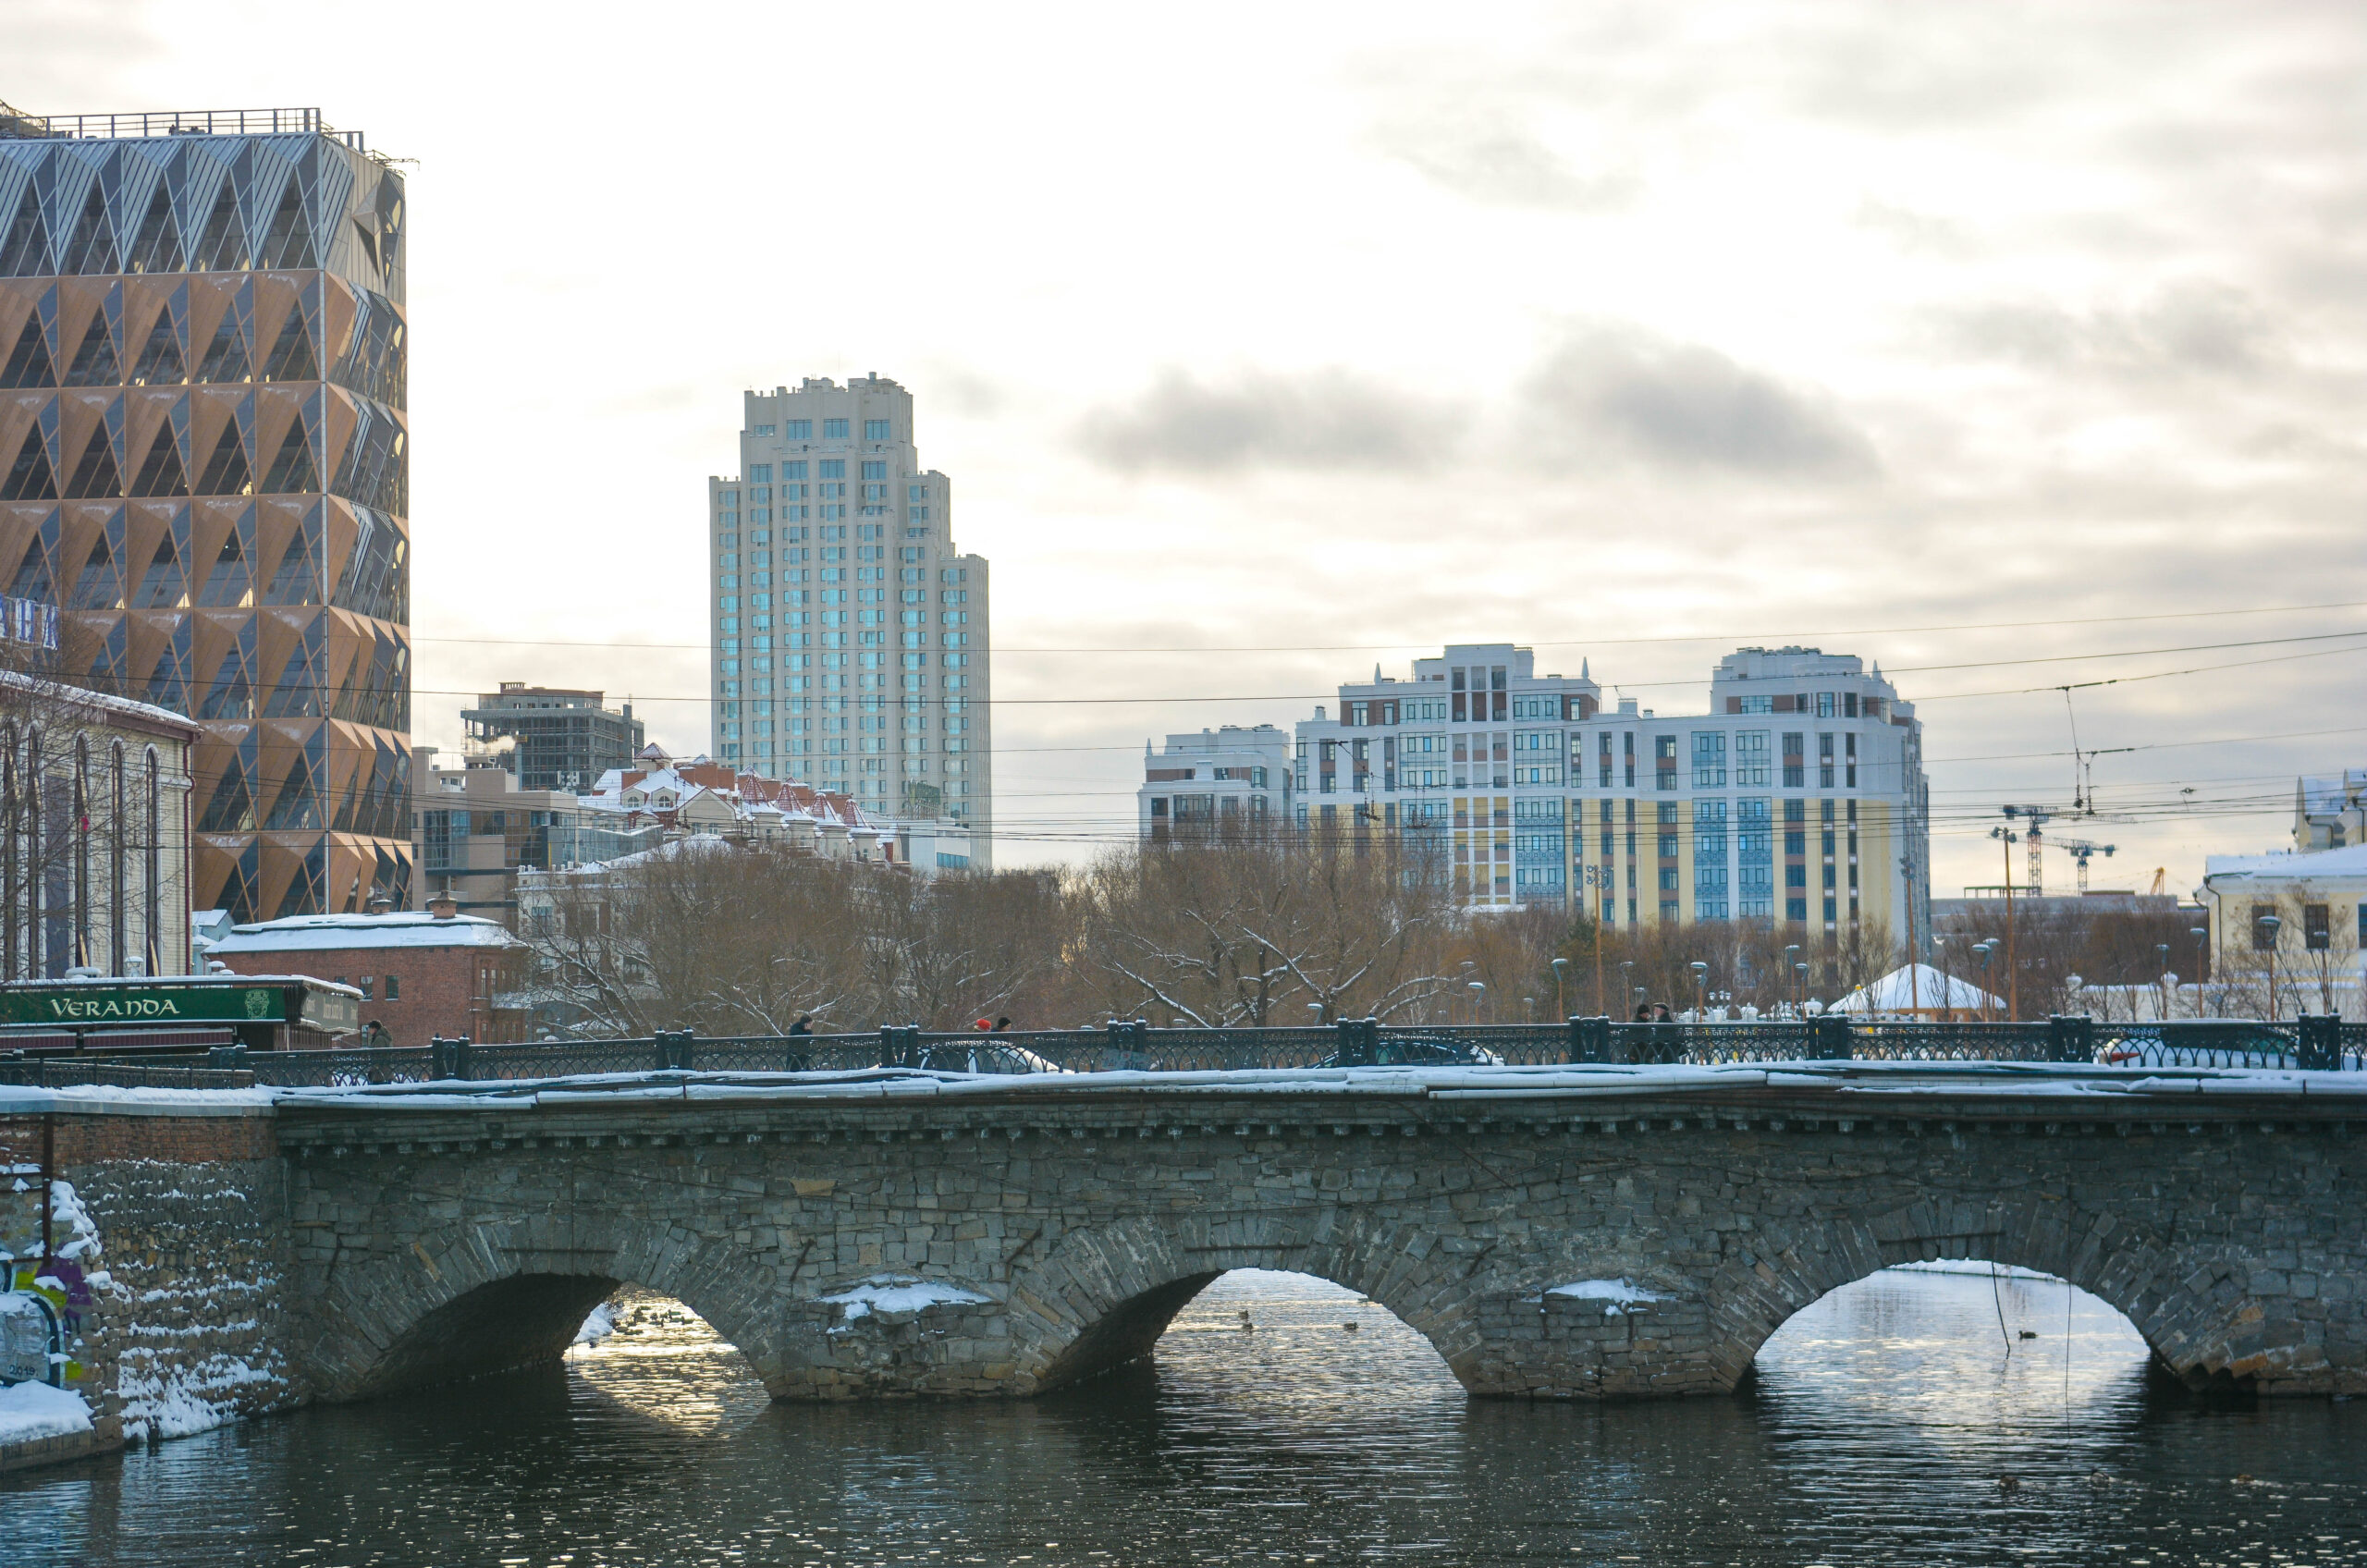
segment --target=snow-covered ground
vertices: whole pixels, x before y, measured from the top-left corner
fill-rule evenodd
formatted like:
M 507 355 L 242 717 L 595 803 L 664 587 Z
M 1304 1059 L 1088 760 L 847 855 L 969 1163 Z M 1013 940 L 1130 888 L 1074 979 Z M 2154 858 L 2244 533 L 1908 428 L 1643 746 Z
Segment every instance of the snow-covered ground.
M 89 1431 L 93 1428 L 90 1409 L 79 1393 L 36 1382 L 25 1382 L 0 1388 L 0 1443 L 14 1443 Z
M 881 1102 L 914 1099 L 1080 1099 L 1144 1096 L 1325 1095 L 1443 1101 L 1662 1096 L 1754 1089 L 1812 1090 L 1883 1098 L 1941 1094 L 1958 1098 L 2103 1097 L 2152 1101 L 2159 1097 L 2263 1096 L 2367 1098 L 2367 1073 L 2229 1068 L 2151 1070 L 2028 1062 L 1889 1062 L 1851 1060 L 1755 1065 L 1646 1066 L 1573 1064 L 1525 1067 L 1424 1066 L 1173 1072 L 1122 1072 L 1012 1075 L 887 1068 L 800 1073 L 643 1072 L 535 1080 L 258 1091 L 292 1104 L 449 1109 L 460 1107 L 611 1104 L 623 1099 L 718 1101 L 784 1098 Z
M 936 1281 L 922 1280 L 909 1276 L 877 1275 L 847 1290 L 816 1299 L 841 1306 L 842 1321 L 852 1322 L 876 1311 L 883 1313 L 917 1312 L 937 1305 L 983 1304 L 990 1299 L 976 1292 Z
M 596 1345 L 615 1333 L 618 1326 L 614 1303 L 604 1301 L 594 1307 L 578 1329 L 571 1342 L 575 1345 Z
M 1638 1305 L 1662 1300 L 1658 1294 L 1636 1285 L 1624 1277 L 1619 1279 L 1581 1280 L 1551 1287 L 1543 1294 L 1604 1304 L 1604 1317 L 1623 1316 Z

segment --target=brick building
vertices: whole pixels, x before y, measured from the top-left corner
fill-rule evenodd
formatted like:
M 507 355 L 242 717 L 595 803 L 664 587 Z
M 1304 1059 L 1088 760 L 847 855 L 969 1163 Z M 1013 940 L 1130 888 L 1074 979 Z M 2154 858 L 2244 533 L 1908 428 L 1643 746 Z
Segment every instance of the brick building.
M 526 1011 L 511 999 L 522 985 L 528 949 L 497 922 L 460 914 L 447 898 L 424 912 L 302 916 L 239 925 L 207 955 L 239 974 L 301 974 L 353 986 L 362 991 L 361 1017 L 382 1023 L 393 1046 L 423 1047 L 432 1037 L 466 1035 L 483 1043 L 524 1039 Z

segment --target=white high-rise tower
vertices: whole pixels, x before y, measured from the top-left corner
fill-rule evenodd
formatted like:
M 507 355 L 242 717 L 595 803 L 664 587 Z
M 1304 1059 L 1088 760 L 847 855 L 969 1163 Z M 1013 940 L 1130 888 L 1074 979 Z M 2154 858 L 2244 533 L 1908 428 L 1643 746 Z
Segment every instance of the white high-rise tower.
M 986 559 L 958 552 L 950 537 L 949 478 L 919 467 L 909 391 L 876 374 L 840 386 L 826 378 L 745 396 L 739 476 L 708 479 L 714 756 L 748 771 L 794 778 L 853 795 L 865 807 L 900 816 L 952 816 L 972 827 L 972 865 L 987 864 L 991 829 L 989 581 Z

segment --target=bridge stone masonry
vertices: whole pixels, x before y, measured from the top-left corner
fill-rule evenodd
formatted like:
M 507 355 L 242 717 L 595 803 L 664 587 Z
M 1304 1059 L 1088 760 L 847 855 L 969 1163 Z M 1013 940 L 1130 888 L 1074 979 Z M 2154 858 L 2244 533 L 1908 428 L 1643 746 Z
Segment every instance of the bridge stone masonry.
M 2354 1191 L 2366 1161 L 2367 1075 L 2202 1071 L 2143 1075 L 2076 1068 L 1809 1063 L 1792 1068 L 1367 1069 L 1246 1074 L 1088 1074 L 994 1079 L 899 1071 L 766 1080 L 680 1074 L 621 1083 L 281 1093 L 275 1109 L 288 1252 L 279 1325 L 295 1396 L 344 1400 L 558 1357 L 589 1308 L 628 1280 L 681 1299 L 740 1349 L 777 1399 L 1035 1396 L 1142 1355 L 1185 1302 L 1228 1268 L 1306 1271 L 1363 1292 L 1425 1335 L 1474 1395 L 1587 1400 L 1709 1394 L 1735 1388 L 1768 1335 L 1818 1296 L 1891 1264 L 1937 1258 L 1988 1259 L 2063 1276 L 2127 1314 L 2166 1369 L 2191 1386 L 2290 1395 L 2367 1391 L 2367 1223 Z

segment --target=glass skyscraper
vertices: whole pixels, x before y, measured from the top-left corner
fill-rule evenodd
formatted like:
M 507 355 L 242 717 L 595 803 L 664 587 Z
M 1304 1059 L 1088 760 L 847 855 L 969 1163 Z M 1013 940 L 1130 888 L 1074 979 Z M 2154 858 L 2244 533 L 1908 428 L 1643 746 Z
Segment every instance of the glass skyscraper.
M 411 895 L 409 557 L 403 177 L 354 133 L 331 131 L 314 109 L 34 117 L 0 110 L 0 591 L 61 606 L 68 673 L 94 686 L 188 714 L 202 725 L 191 799 L 193 901 L 244 920 L 365 909 L 375 891 L 405 907 Z
M 852 796 L 868 811 L 901 817 L 952 817 L 971 828 L 971 865 L 987 864 L 992 818 L 988 565 L 982 557 L 961 553 L 951 540 L 950 479 L 918 464 L 911 393 L 893 381 L 873 375 L 840 386 L 826 378 L 745 396 L 739 474 L 708 479 L 715 759 L 746 771 L 796 779 Z

